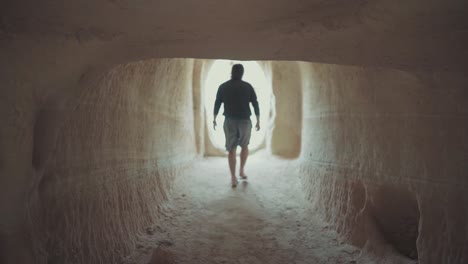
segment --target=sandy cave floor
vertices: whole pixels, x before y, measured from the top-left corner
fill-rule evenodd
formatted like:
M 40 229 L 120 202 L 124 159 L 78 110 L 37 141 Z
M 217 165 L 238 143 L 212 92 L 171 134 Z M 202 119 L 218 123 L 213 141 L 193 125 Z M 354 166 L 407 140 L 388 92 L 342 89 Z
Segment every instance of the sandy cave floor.
M 302 195 L 298 170 L 295 161 L 288 161 L 260 153 L 249 157 L 246 170 L 249 176 L 248 180 L 242 181 L 235 189 L 231 188 L 226 158 L 212 157 L 201 160 L 194 165 L 174 188 L 174 198 L 166 204 L 163 214 L 154 226 L 147 228 L 147 232 L 140 237 L 134 253 L 126 258 L 124 264 L 203 263 L 249 264 L 266 263 L 354 263 L 360 253 L 358 249 L 341 241 L 337 235 L 309 209 L 311 205 Z

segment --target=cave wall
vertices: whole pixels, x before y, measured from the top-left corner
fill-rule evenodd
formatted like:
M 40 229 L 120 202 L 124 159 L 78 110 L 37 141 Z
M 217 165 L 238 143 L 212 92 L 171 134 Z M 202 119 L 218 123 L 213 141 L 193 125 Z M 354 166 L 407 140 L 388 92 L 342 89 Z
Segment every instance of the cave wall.
M 2 209 L 6 216 L 2 218 L 2 255 L 17 260 L 30 254 L 37 262 L 100 263 L 117 260 L 134 247 L 136 235 L 153 221 L 157 221 L 161 203 L 167 199 L 173 179 L 198 155 L 205 154 L 207 145 L 203 93 L 204 77 L 210 64 L 210 60 L 176 59 L 159 59 L 127 64 L 81 75 L 75 86 L 52 93 L 46 90 L 16 89 L 16 93 L 3 93 L 11 100 L 3 100 L 2 113 L 6 117 L 14 111 L 2 133 L 4 170 L 20 177 L 2 177 L 2 183 L 8 186 L 2 194 Z M 288 157 L 299 156 L 305 189 L 316 211 L 348 240 L 364 249 L 362 260 L 383 263 L 408 263 L 412 258 L 424 263 L 463 263 L 466 259 L 468 230 L 466 165 L 467 141 L 466 78 L 461 72 L 439 71 L 406 71 L 391 69 L 280 61 L 262 63 L 272 83 L 276 100 L 269 140 L 269 149 L 273 154 Z M 11 140 L 4 140 L 9 132 Z M 25 199 L 28 207 L 21 206 Z
M 213 114 L 214 102 L 205 102 L 206 85 L 206 81 L 207 77 L 215 62 L 215 60 L 195 60 L 201 64 L 200 77 L 200 82 L 201 86 L 197 91 L 202 99 L 202 112 L 204 117 L 203 120 L 204 121 L 202 126 L 203 132 L 204 151 L 203 154 L 205 156 L 228 156 L 224 149 L 217 148 L 210 138 L 210 132 L 209 130 L 213 129 Z M 218 118 L 217 123 L 217 129 L 223 129 L 223 124 Z M 221 108 L 219 115 L 223 114 L 222 108 Z M 209 106 L 206 110 L 205 106 Z M 229 76 L 229 73 L 226 74 Z
M 29 122 L 32 133 L 28 141 L 22 143 L 31 146 L 29 161 L 25 160 L 23 166 L 30 164 L 28 183 L 24 183 L 24 196 L 10 201 L 10 208 L 18 207 L 17 212 L 25 209 L 20 203 L 26 198 L 30 206 L 27 215 L 28 223 L 11 222 L 1 231 L 22 229 L 23 236 L 1 234 L 2 249 L 6 251 L 11 244 L 10 253 L 2 252 L 3 257 L 15 252 L 26 255 L 31 254 L 37 263 L 115 263 L 133 248 L 137 234 L 158 219 L 161 204 L 167 199 L 175 176 L 191 163 L 197 154 L 195 140 L 192 89 L 193 60 L 160 59 L 117 66 L 76 87 L 71 96 L 65 97 L 61 94 L 52 99 L 58 101 L 67 99 L 66 103 L 58 104 L 51 100 L 24 122 Z M 21 219 L 22 214 L 4 210 L 1 215 L 13 215 Z M 18 245 L 23 245 L 26 249 L 18 252 Z M 7 258 L 1 263 L 13 263 Z M 29 232 L 24 232 L 24 226 L 28 226 Z M 21 184 L 12 186 L 17 190 Z
M 377 263 L 406 263 L 411 259 L 419 259 L 420 263 L 464 263 L 468 261 L 468 203 L 467 186 L 468 121 L 466 104 L 468 79 L 462 72 L 412 72 L 378 68 L 302 63 L 301 68 L 304 99 L 303 138 L 301 158 L 305 185 L 316 209 L 345 237 L 372 255 L 381 257 Z
M 272 154 L 287 158 L 297 158 L 301 152 L 302 114 L 302 88 L 300 68 L 298 62 L 289 62 L 275 61 L 271 63 L 270 73 L 272 82 L 272 88 L 274 96 L 273 114 L 270 114 L 272 127 L 270 129 L 268 138 L 269 144 L 269 150 Z
M 2 255 L 17 260 L 29 255 L 39 261 L 78 263 L 100 263 L 118 260 L 134 246 L 136 235 L 158 217 L 159 206 L 168 196 L 174 177 L 198 155 L 205 153 L 207 144 L 203 135 L 208 127 L 204 131 L 203 82 L 208 68 L 203 60 L 181 59 L 160 59 L 127 64 L 81 75 L 76 86 L 53 93 L 16 84 L 15 93 L 3 91 L 6 96 L 2 105 L 2 115 L 10 121 L 2 131 L 2 157 L 5 162 L 2 170 L 19 177 L 2 177 L 2 184 L 12 187 L 2 192 L 2 210 L 7 217 L 2 217 Z M 461 72 L 439 71 L 405 71 L 392 69 L 297 62 L 264 62 L 276 96 L 273 128 L 270 132 L 270 149 L 274 154 L 299 155 L 304 184 L 314 208 L 348 240 L 365 249 L 362 258 L 373 256 L 378 263 L 405 263 L 417 257 L 421 263 L 462 263 L 466 260 L 467 216 L 466 174 L 467 132 L 466 87 L 467 79 Z M 28 211 L 20 205 L 27 199 Z
M 47 241 L 46 248 L 56 249 L 61 242 L 73 249 L 80 234 L 58 238 L 42 236 L 41 229 L 50 230 L 55 221 L 36 215 L 41 205 L 53 200 L 52 207 L 41 209 L 57 213 L 61 207 L 70 208 L 58 219 L 78 221 L 72 211 L 99 198 L 82 193 L 70 175 L 76 174 L 90 180 L 82 182 L 95 190 L 107 179 L 93 169 L 94 178 L 85 177 L 84 170 L 98 164 L 112 172 L 116 160 L 122 161 L 117 168 L 128 167 L 128 175 L 138 174 L 134 166 L 140 161 L 148 173 L 138 179 L 149 182 L 149 175 L 156 173 L 155 163 L 170 164 L 171 160 L 183 162 L 196 153 L 204 153 L 203 113 L 195 111 L 190 115 L 176 116 L 169 114 L 167 100 L 176 100 L 168 90 L 159 97 L 139 85 L 134 85 L 141 95 L 122 89 L 118 94 L 104 87 L 123 74 L 128 85 L 160 78 L 153 83 L 185 83 L 185 79 L 193 79 L 195 88 L 198 74 L 206 69 L 195 66 L 194 76 L 175 75 L 176 69 L 189 74 L 191 66 L 175 61 L 147 65 L 163 75 L 153 75 L 136 69 L 140 63 L 122 66 L 108 73 L 109 67 L 134 61 L 169 57 L 282 60 L 296 60 L 359 66 L 304 64 L 300 67 L 304 99 L 300 151 L 306 188 L 316 208 L 344 234 L 357 244 L 369 247 L 368 241 L 398 240 L 387 244 L 414 244 L 414 235 L 400 237 L 387 234 L 414 230 L 414 222 L 418 222 L 417 254 L 422 263 L 466 263 L 467 228 L 466 202 L 466 97 L 467 28 L 467 2 L 462 0 L 397 2 L 390 0 L 364 1 L 270 1 L 254 0 L 229 2 L 159 1 L 57 1 L 6 0 L 0 10 L 0 176 L 0 255 L 10 258 L 3 263 L 32 263 L 30 251 Z M 151 120 L 137 119 L 152 111 L 125 100 L 159 102 L 161 117 L 166 119 L 168 131 L 158 130 Z M 394 215 L 406 215 L 411 228 L 396 231 L 386 222 L 391 216 L 379 211 L 378 204 L 391 209 L 393 204 L 404 205 Z M 199 110 L 202 97 L 190 92 L 177 95 L 183 98 L 180 111 L 185 113 L 190 106 Z M 189 117 L 195 118 L 195 145 L 172 141 L 182 130 L 187 143 L 192 131 L 187 126 Z M 145 220 L 134 226 L 117 217 L 129 231 L 118 231 L 122 239 L 145 224 Z M 163 132 L 168 138 L 151 137 L 142 130 L 124 129 L 132 126 L 147 126 L 156 136 Z M 170 186 L 170 175 L 157 169 L 158 179 Z M 414 252 L 414 246 L 403 246 L 398 250 L 409 256 Z M 147 199 L 164 198 L 163 191 L 154 191 Z M 58 179 L 62 179 L 69 192 L 57 190 Z M 121 187 L 117 184 L 102 193 L 113 193 Z M 95 99 L 107 96 L 114 99 L 96 103 Z M 290 65 L 287 72 L 296 76 L 295 65 Z M 283 78 L 281 82 L 296 84 L 297 80 Z M 395 193 L 400 198 L 389 201 L 388 196 Z M 122 127 L 132 140 L 117 131 Z M 64 226 L 59 224 L 56 233 L 64 232 Z M 125 250 L 132 246 L 127 244 L 116 246 Z M 69 259 L 82 258 L 67 252 Z M 86 226 L 86 235 L 96 226 Z M 162 152 L 158 146 L 162 141 L 166 149 Z M 55 195 L 71 199 L 54 200 Z M 101 161 L 98 154 L 110 157 Z M 104 205 L 97 202 L 94 211 Z M 416 203 L 419 215 L 413 215 Z M 59 147 L 58 141 L 71 148 Z M 92 144 L 102 149 L 90 150 Z M 126 179 L 116 171 L 116 177 Z M 97 237 L 103 244 L 106 238 Z M 88 217 L 90 212 L 79 212 Z

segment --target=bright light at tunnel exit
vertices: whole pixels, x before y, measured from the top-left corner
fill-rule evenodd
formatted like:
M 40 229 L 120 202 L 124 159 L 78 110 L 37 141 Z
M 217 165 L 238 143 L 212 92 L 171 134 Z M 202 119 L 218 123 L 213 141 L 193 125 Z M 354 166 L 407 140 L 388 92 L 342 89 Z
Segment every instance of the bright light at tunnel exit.
M 260 123 L 261 129 L 258 131 L 255 130 L 256 119 L 253 107 L 250 103 L 251 110 L 252 130 L 249 148 L 251 150 L 255 150 L 260 148 L 265 140 L 268 122 L 268 116 L 270 111 L 271 89 L 271 85 L 268 81 L 260 64 L 254 61 L 244 61 L 216 60 L 208 72 L 205 84 L 205 105 L 207 117 L 206 117 L 210 140 L 217 149 L 225 150 L 225 138 L 223 128 L 224 118 L 223 114 L 224 110 L 224 103 L 221 107 L 217 119 L 217 127 L 215 132 L 212 127 L 213 115 L 213 109 L 217 91 L 219 86 L 231 78 L 231 71 L 232 65 L 239 63 L 244 66 L 244 74 L 242 79 L 252 85 L 256 93 L 259 104 L 260 112 Z

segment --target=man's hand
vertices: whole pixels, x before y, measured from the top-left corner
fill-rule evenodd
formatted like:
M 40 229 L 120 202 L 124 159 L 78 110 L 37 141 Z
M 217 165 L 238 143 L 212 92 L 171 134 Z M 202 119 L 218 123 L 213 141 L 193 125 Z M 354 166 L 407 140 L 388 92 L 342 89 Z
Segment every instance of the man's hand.
M 215 113 L 213 116 L 213 129 L 216 130 L 217 123 L 216 120 L 217 116 Z
M 257 132 L 258 131 L 260 130 L 260 116 L 258 115 L 256 115 L 256 122 L 257 120 L 256 125 L 255 127 Z

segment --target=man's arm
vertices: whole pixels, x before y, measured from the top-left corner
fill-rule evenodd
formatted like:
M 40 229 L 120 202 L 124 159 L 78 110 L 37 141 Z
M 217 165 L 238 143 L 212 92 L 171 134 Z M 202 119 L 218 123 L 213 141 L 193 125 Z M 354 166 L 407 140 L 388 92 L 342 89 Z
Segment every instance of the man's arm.
M 257 131 L 260 130 L 260 118 L 259 120 L 260 113 L 259 106 L 256 94 L 252 86 L 251 89 L 251 93 L 250 100 L 254 108 L 254 110 L 256 117 L 257 122 L 256 125 L 256 129 Z
M 214 104 L 213 117 L 213 127 L 215 131 L 217 125 L 216 120 L 216 118 L 219 112 L 220 107 L 223 101 L 222 100 L 222 91 L 221 87 L 219 87 L 217 92 L 216 99 Z

